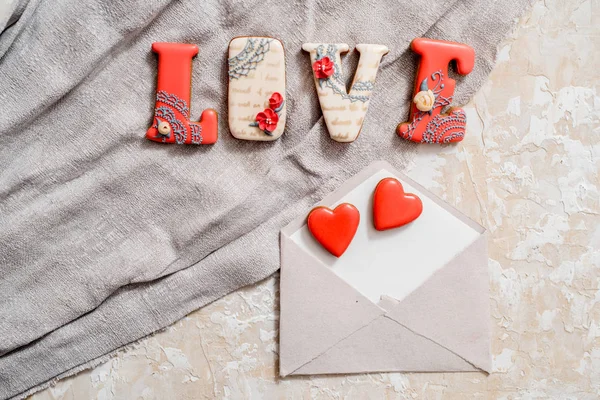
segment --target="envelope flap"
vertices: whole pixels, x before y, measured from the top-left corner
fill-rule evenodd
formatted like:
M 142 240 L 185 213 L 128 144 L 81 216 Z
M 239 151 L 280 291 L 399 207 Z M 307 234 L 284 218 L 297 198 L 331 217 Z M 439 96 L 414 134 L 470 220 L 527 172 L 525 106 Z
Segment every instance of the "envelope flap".
M 280 304 L 280 376 L 287 376 L 305 364 L 316 358 L 342 340 L 386 312 L 370 301 L 336 275 L 326 266 L 302 249 L 283 233 L 281 240 Z
M 422 335 L 446 348 L 482 370 L 491 372 L 490 338 L 491 334 L 490 317 L 488 260 L 486 236 L 482 235 L 478 239 L 442 268 L 433 274 L 431 278 L 409 295 L 386 315 L 416 333 Z
M 301 375 L 324 374 L 333 371 L 337 373 L 355 373 L 397 371 L 414 372 L 451 372 L 478 371 L 479 369 L 447 349 L 416 333 L 383 315 L 338 343 L 323 354 L 295 371 L 292 375 Z

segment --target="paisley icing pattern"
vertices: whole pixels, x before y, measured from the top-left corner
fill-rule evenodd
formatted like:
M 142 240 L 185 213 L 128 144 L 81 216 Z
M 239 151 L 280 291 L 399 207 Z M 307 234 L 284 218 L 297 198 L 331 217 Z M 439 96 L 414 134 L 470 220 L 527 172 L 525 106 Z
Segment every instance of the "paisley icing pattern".
M 152 124 L 146 132 L 146 139 L 156 142 L 170 144 L 192 144 L 199 145 L 214 144 L 218 138 L 218 115 L 214 109 L 205 109 L 202 113 L 199 121 L 190 121 L 190 103 L 192 72 L 192 59 L 198 52 L 198 47 L 193 44 L 158 42 L 152 44 L 152 51 L 158 54 L 158 68 L 154 116 Z
M 418 37 L 411 42 L 411 49 L 421 56 L 418 67 L 413 99 L 410 110 L 409 122 L 399 124 L 396 131 L 400 137 L 419 143 L 437 143 L 441 144 L 460 141 L 464 138 L 466 127 L 466 113 L 460 108 L 445 109 L 452 103 L 456 81 L 448 76 L 448 66 L 451 61 L 456 61 L 456 72 L 462 75 L 469 74 L 474 67 L 475 56 L 474 49 L 464 44 Z
M 450 110 L 448 115 L 437 114 L 428 122 L 420 140 L 421 143 L 448 143 L 462 140 L 464 136 L 466 125 L 466 113 L 461 109 Z M 443 72 L 440 70 L 433 73 L 430 78 L 436 85 L 429 90 L 427 77 L 421 82 L 420 89 L 422 91 L 431 90 L 435 97 L 435 102 L 431 111 L 419 111 L 414 114 L 413 121 L 402 131 L 401 136 L 406 139 L 413 140 L 413 136 L 416 130 L 422 122 L 425 116 L 431 116 L 434 109 L 442 109 L 452 103 L 452 96 L 447 97 L 442 95 L 445 85 L 443 82 L 444 78 Z

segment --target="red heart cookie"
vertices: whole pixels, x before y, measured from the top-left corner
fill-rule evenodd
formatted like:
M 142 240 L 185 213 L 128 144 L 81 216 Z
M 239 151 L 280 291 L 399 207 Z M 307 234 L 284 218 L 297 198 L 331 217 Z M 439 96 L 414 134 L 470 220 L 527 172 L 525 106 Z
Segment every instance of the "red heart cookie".
M 373 215 L 375 228 L 380 231 L 386 230 L 399 227 L 414 221 L 422 212 L 423 207 L 422 202 L 419 197 L 414 194 L 410 194 L 405 193 L 402 185 L 396 178 L 385 178 L 380 181 L 375 189 L 374 198 Z
M 356 207 L 348 203 L 344 203 L 339 205 L 333 210 L 326 207 L 317 207 L 310 212 L 308 218 L 308 229 L 317 241 L 327 250 L 336 257 L 340 257 L 345 252 L 352 240 L 357 230 L 360 219 L 360 214 Z

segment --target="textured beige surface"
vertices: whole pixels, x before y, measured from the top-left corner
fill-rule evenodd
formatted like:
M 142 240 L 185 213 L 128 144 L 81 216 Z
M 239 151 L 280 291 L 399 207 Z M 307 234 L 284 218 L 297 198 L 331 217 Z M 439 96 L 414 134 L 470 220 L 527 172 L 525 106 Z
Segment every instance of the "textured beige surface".
M 232 398 L 466 399 L 596 399 L 600 397 L 600 216 L 600 98 L 597 93 L 600 76 L 600 4 L 595 0 L 536 3 L 500 48 L 499 61 L 488 82 L 466 108 L 470 125 L 465 141 L 457 146 L 439 147 L 425 146 L 407 174 L 490 229 L 490 265 L 492 297 L 494 373 L 489 376 L 477 373 L 457 374 L 377 374 L 277 380 L 278 277 L 273 277 L 253 287 L 240 290 L 192 314 L 162 332 L 144 340 L 103 365 L 63 381 L 31 398 L 38 399 L 173 399 Z

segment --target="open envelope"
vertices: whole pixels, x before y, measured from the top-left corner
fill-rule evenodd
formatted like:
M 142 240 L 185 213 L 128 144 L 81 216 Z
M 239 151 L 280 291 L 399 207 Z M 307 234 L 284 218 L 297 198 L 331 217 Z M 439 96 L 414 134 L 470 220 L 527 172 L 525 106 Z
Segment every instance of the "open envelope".
M 347 251 L 339 258 L 332 256 L 312 237 L 306 225 L 306 213 L 281 230 L 280 317 L 280 375 L 334 374 L 395 371 L 415 372 L 452 371 L 491 371 L 490 337 L 491 333 L 487 245 L 483 227 L 469 219 L 385 162 L 377 162 L 370 165 L 316 205 L 333 208 L 340 203 L 349 202 L 357 207 L 361 216 L 359 228 Z M 423 202 L 423 214 L 413 222 L 400 228 L 380 232 L 374 229 L 372 217 L 372 196 L 377 183 L 385 177 L 395 177 L 401 181 L 406 192 L 417 194 Z

